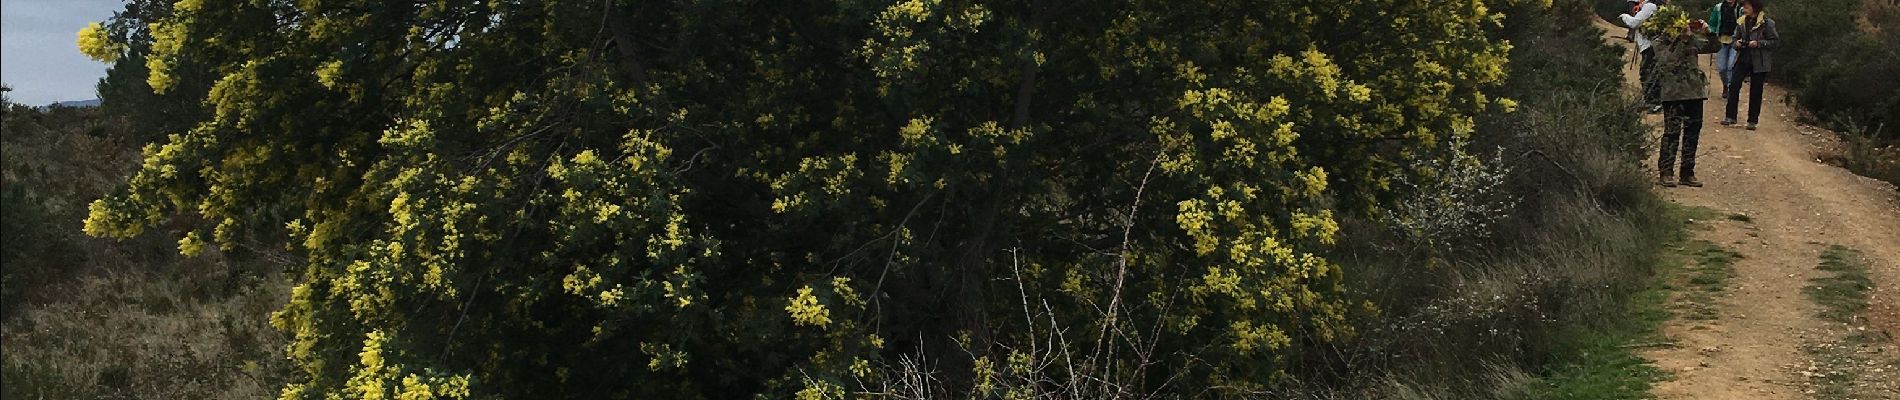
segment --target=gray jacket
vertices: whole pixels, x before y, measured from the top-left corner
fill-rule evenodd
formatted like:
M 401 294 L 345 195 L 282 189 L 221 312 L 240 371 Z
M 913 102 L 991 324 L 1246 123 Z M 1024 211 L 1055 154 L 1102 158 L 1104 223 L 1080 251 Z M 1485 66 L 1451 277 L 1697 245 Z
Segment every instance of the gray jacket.
M 1759 13 L 1757 17 L 1743 17 L 1740 23 L 1736 28 L 1735 39 L 1745 44 L 1749 41 L 1759 41 L 1760 47 L 1756 48 L 1745 48 L 1738 46 L 1739 53 L 1738 60 L 1747 60 L 1750 64 L 1752 72 L 1757 73 L 1771 72 L 1772 62 L 1772 50 L 1779 38 L 1775 20 Z M 1756 18 L 1766 18 L 1757 24 Z

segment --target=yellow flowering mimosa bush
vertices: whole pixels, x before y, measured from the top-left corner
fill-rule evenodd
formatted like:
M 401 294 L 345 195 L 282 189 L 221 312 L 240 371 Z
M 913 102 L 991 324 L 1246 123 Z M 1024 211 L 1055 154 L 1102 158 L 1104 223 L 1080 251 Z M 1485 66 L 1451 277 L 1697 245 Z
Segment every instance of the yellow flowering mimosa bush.
M 1658 8 L 1651 18 L 1651 22 L 1646 25 L 1644 30 L 1652 35 L 1663 36 L 1679 36 L 1685 33 L 1690 23 L 1689 15 L 1683 8 L 1672 5 L 1666 5 Z
M 1482 1 L 1351 0 L 1301 3 L 1130 1 L 1091 2 L 817 1 L 396 2 L 354 1 L 185 1 L 145 25 L 151 88 L 172 90 L 180 73 L 209 73 L 202 120 L 146 150 L 146 162 L 121 191 L 93 204 L 88 233 L 127 237 L 183 211 L 209 222 L 180 241 L 181 249 L 239 246 L 248 237 L 277 238 L 302 258 L 291 300 L 271 321 L 294 338 L 286 351 L 302 370 L 283 398 L 829 398 L 888 389 L 921 370 L 956 396 L 996 397 L 1055 390 L 1091 398 L 1090 386 L 1173 396 L 1253 393 L 1279 382 L 1306 349 L 1353 336 L 1345 317 L 1371 307 L 1344 302 L 1340 265 L 1321 255 L 1339 239 L 1341 215 L 1370 213 L 1403 194 L 1392 182 L 1430 182 L 1434 161 L 1467 146 L 1475 114 L 1508 101 L 1484 94 L 1503 77 L 1507 45 L 1486 35 L 1503 18 Z M 1079 387 L 1027 385 L 1047 373 Z

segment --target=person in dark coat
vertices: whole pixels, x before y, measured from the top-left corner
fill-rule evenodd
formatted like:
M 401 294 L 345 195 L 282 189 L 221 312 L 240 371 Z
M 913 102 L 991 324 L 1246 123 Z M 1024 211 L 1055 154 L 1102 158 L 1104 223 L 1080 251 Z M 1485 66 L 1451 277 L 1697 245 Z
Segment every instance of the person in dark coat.
M 1779 39 L 1775 21 L 1767 17 L 1761 0 L 1742 0 L 1744 16 L 1735 29 L 1734 42 L 1730 44 L 1738 50 L 1738 55 L 1726 88 L 1726 112 L 1722 125 L 1729 126 L 1736 124 L 1741 82 L 1745 79 L 1750 82 L 1747 130 L 1756 130 L 1762 105 L 1762 93 L 1766 74 L 1770 72 L 1772 64 L 1771 50 Z
M 1682 186 L 1701 187 L 1702 183 L 1695 177 L 1696 156 L 1707 94 L 1707 77 L 1697 62 L 1699 55 L 1717 52 L 1718 48 L 1714 35 L 1703 20 L 1694 20 L 1678 32 L 1660 32 L 1655 36 L 1657 65 L 1656 78 L 1664 119 L 1664 132 L 1658 160 L 1658 168 L 1661 175 L 1659 183 L 1665 187 Z M 1676 169 L 1679 160 L 1680 170 Z

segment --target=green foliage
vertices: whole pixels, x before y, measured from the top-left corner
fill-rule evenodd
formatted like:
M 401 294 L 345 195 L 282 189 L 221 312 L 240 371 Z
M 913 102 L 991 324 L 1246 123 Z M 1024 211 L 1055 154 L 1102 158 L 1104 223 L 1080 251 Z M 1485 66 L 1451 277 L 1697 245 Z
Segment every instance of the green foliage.
M 1622 14 L 1628 14 L 1631 10 L 1631 5 L 1625 0 L 1588 0 L 1588 4 L 1592 13 L 1602 19 L 1618 26 L 1622 26 L 1618 16 Z
M 1803 47 L 1777 48 L 1777 63 L 1785 52 L 1801 61 L 1786 72 L 1793 99 L 1816 121 L 1839 133 L 1842 140 L 1838 157 L 1828 157 L 1829 161 L 1862 175 L 1900 184 L 1900 116 L 1900 83 L 1890 77 L 1900 75 L 1900 64 L 1891 60 L 1900 59 L 1900 30 L 1881 28 L 1900 24 L 1900 5 L 1879 1 L 1863 1 L 1844 4 L 1787 3 L 1794 12 L 1776 16 L 1786 32 L 1790 25 L 1828 36 L 1795 42 Z M 1778 63 L 1776 72 L 1783 72 Z
M 71 243 L 64 237 L 56 236 L 46 228 L 51 218 L 46 208 L 38 199 L 31 197 L 24 187 L 10 182 L 0 185 L 0 314 L 12 315 L 26 288 L 54 273 L 48 258 L 57 258 L 61 255 L 70 253 Z
M 1890 77 L 1900 74 L 1900 64 L 1892 61 L 1900 57 L 1900 31 L 1882 28 L 1900 24 L 1900 6 L 1877 0 L 1818 0 L 1798 2 L 1781 2 L 1769 6 L 1770 15 L 1778 24 L 1784 40 L 1776 46 L 1773 78 L 1789 84 L 1795 101 L 1818 120 L 1840 131 L 1856 126 L 1889 145 L 1900 139 L 1900 84 Z
M 282 237 L 306 260 L 274 325 L 294 335 L 286 349 L 301 373 L 283 398 L 648 397 L 838 396 L 884 383 L 905 357 L 923 354 L 955 394 L 1002 397 L 1028 365 L 1067 363 L 1065 382 L 1105 382 L 1130 392 L 1255 394 L 1281 378 L 1302 349 L 1354 336 L 1344 317 L 1366 307 L 1343 301 L 1339 265 L 1320 255 L 1337 241 L 1338 217 L 1367 214 L 1405 193 L 1392 182 L 1432 182 L 1434 163 L 1467 147 L 1479 114 L 1501 101 L 1484 91 L 1502 80 L 1507 46 L 1488 34 L 1502 19 L 1484 2 L 1335 1 L 1296 6 L 1227 2 L 739 2 L 231 2 L 187 0 L 160 14 L 121 14 L 111 25 L 153 23 L 126 48 L 145 48 L 146 84 L 160 93 L 188 93 L 192 74 L 211 74 L 201 119 L 145 150 L 145 162 L 123 190 L 92 204 L 87 233 L 125 238 L 189 212 L 207 224 L 183 235 L 180 251 Z M 1022 349 L 1044 338 L 1023 317 L 1034 304 L 1093 356 L 1069 360 Z
M 153 40 L 150 22 L 170 16 L 174 3 L 165 0 L 131 0 L 106 23 L 93 25 L 80 32 L 78 44 L 82 52 L 92 58 L 110 64 L 105 76 L 99 81 L 97 88 L 101 101 L 100 109 L 125 127 L 125 139 L 141 144 L 164 139 L 167 134 L 188 130 L 207 114 L 201 100 L 209 88 L 216 72 L 196 65 L 189 58 L 170 61 L 184 65 L 171 72 L 172 88 L 162 93 L 154 92 L 150 83 L 151 75 L 148 63 Z
M 1362 335 L 1326 356 L 1336 375 L 1315 374 L 1324 394 L 1289 398 L 1360 398 L 1403 399 L 1537 398 L 1567 394 L 1573 398 L 1610 398 L 1638 393 L 1655 371 L 1625 349 L 1617 353 L 1602 351 L 1648 337 L 1632 320 L 1659 321 L 1669 316 L 1661 309 L 1668 296 L 1656 283 L 1662 260 L 1685 218 L 1671 213 L 1653 191 L 1643 164 L 1654 146 L 1632 100 L 1626 97 L 1620 59 L 1627 51 L 1599 40 L 1603 32 L 1592 24 L 1589 0 L 1558 0 L 1547 9 L 1524 3 L 1502 9 L 1508 16 L 1502 35 L 1512 41 L 1510 77 L 1495 93 L 1519 103 L 1515 113 L 1490 113 L 1480 119 L 1473 146 L 1487 153 L 1501 148 L 1502 193 L 1518 200 L 1477 240 L 1452 241 L 1445 251 L 1419 251 L 1384 222 L 1346 219 L 1339 253 L 1349 291 L 1382 306 L 1379 314 L 1354 320 Z
M 1854 36 L 1858 29 L 1854 16 L 1864 0 L 1813 0 L 1811 1 L 1764 3 L 1766 14 L 1776 22 L 1781 39 L 1771 50 L 1774 54 L 1773 79 L 1786 79 L 1800 87 L 1804 73 L 1838 55 L 1831 52 L 1831 48 L 1842 39 Z

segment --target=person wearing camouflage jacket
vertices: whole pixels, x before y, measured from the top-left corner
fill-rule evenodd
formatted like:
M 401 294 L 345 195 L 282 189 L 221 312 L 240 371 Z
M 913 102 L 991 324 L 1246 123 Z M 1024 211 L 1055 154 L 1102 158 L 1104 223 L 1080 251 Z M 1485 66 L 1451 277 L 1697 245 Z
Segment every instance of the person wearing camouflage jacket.
M 1684 32 L 1664 32 L 1655 38 L 1657 64 L 1656 79 L 1664 117 L 1664 130 L 1658 163 L 1661 175 L 1659 183 L 1666 187 L 1679 185 L 1697 187 L 1703 186 L 1695 177 L 1695 161 L 1705 103 L 1708 98 L 1708 78 L 1698 64 L 1699 55 L 1715 53 L 1718 49 L 1714 35 L 1702 21 L 1693 21 Z M 1680 172 L 1675 168 L 1680 155 Z

